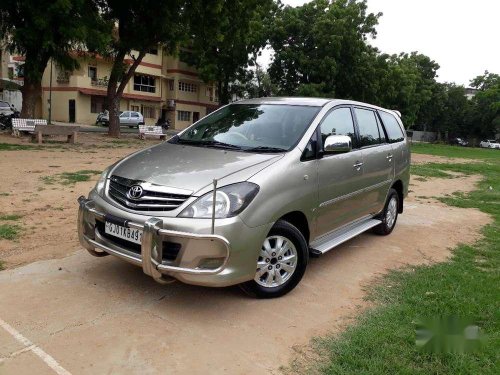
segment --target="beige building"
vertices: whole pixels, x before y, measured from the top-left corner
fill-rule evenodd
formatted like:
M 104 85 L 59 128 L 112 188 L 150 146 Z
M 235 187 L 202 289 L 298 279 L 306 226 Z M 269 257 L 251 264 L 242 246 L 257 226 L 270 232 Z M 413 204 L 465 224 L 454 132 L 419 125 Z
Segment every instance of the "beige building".
M 174 57 L 163 54 L 161 48 L 148 52 L 125 88 L 120 106 L 121 111 L 131 110 L 141 112 L 145 119 L 146 124 L 153 124 L 162 116 L 170 120 L 172 128 L 181 130 L 217 108 L 218 102 L 215 85 L 204 83 L 198 76 L 196 69 Z M 80 68 L 71 72 L 61 70 L 55 63 L 52 67 L 52 85 L 50 85 L 51 63 L 47 67 L 42 78 L 41 118 L 48 118 L 50 90 L 52 94 L 52 120 L 85 124 L 94 124 L 98 113 L 105 109 L 107 84 L 113 62 L 98 56 L 87 56 L 82 54 L 78 57 Z M 125 61 L 131 65 L 132 58 Z

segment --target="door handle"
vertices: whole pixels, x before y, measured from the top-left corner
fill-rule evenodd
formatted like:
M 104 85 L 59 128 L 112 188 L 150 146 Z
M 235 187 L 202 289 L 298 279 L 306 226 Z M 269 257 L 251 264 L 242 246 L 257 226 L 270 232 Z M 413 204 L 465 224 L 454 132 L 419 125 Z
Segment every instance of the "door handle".
M 361 162 L 357 161 L 353 166 L 357 170 L 359 171 L 360 170 L 362 165 L 363 165 L 363 162 Z

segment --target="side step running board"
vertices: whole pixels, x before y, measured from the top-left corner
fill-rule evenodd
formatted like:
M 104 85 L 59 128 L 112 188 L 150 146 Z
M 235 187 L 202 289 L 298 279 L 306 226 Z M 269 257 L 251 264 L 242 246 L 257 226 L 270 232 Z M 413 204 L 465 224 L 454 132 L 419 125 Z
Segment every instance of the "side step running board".
M 331 233 L 315 241 L 310 244 L 310 252 L 311 256 L 316 257 L 327 252 L 337 246 L 362 233 L 380 224 L 381 220 L 370 218 L 350 224 Z

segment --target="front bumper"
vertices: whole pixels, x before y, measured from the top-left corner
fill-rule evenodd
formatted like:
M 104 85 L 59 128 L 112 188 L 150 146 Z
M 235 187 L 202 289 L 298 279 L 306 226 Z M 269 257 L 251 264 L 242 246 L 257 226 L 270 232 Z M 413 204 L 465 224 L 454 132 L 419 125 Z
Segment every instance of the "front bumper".
M 117 216 L 116 207 L 104 207 L 106 202 L 81 197 L 77 200 L 79 204 L 78 223 L 78 233 L 80 242 L 92 255 L 110 254 L 141 267 L 143 272 L 159 282 L 167 282 L 173 278 L 186 283 L 207 286 L 224 286 L 236 284 L 252 279 L 255 273 L 256 263 L 262 242 L 269 229 L 267 225 L 255 228 L 248 227 L 237 218 L 220 227 L 223 235 L 204 233 L 210 224 L 205 220 L 207 228 L 197 228 L 193 231 L 179 230 L 175 226 L 175 218 L 164 218 L 131 216 L 122 211 L 119 216 L 124 218 L 120 224 L 126 227 L 143 231 L 141 244 L 134 253 L 129 247 L 106 238 L 98 228 L 111 214 Z M 180 244 L 181 251 L 174 259 L 164 259 L 164 243 L 167 242 Z

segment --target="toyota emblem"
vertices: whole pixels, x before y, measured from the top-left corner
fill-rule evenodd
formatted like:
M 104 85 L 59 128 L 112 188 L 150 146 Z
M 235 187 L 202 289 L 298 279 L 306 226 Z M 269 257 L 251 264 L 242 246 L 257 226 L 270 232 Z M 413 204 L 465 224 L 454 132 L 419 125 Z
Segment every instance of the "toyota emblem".
M 143 194 L 143 188 L 139 185 L 133 185 L 129 190 L 127 195 L 128 195 L 129 198 L 136 199 L 140 198 Z

